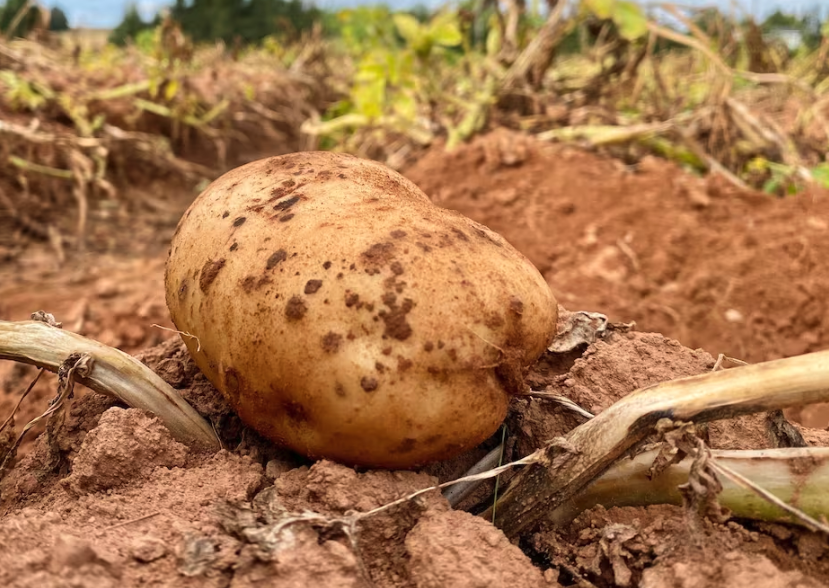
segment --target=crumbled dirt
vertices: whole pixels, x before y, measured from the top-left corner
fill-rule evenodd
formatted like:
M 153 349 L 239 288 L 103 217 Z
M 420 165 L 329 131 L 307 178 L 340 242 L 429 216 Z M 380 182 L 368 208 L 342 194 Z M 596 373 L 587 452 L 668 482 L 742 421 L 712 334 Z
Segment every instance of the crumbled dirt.
M 57 265 L 51 252 L 33 250 L 0 268 L 0 319 L 23 320 L 34 310 L 52 311 L 63 326 L 134 354 L 182 394 L 214 426 L 224 449 L 212 454 L 187 449 L 173 440 L 152 416 L 78 387 L 64 419 L 44 434 L 36 428 L 0 482 L 0 587 L 69 586 L 297 587 L 570 586 L 673 588 L 829 586 L 829 540 L 794 525 L 697 518 L 679 506 L 592 508 L 558 529 L 543 525 L 511 542 L 478 513 L 491 504 L 494 481 L 487 482 L 453 510 L 436 490 L 360 521 L 351 536 L 338 521 L 353 511 L 364 512 L 461 474 L 500 442 L 501 431 L 468 454 L 412 472 L 357 470 L 326 461 L 313 462 L 277 447 L 246 428 L 192 362 L 178 334 L 153 326 L 172 328 L 164 302 L 163 265 L 174 222 L 165 221 L 153 233 L 137 222 L 140 244 L 132 249 L 85 256 Z M 633 333 L 622 330 L 566 353 L 545 355 L 528 374 L 530 386 L 567 397 L 595 414 L 636 389 L 658 382 L 710 371 L 719 352 L 753 362 L 829 347 L 826 289 L 829 275 L 821 265 L 829 252 L 826 193 L 814 192 L 784 200 L 734 190 L 718 178 L 695 179 L 668 163 L 648 160 L 633 168 L 577 149 L 538 144 L 511 133 L 495 132 L 447 155 L 438 147 L 407 173 L 439 204 L 459 210 L 500 233 L 537 264 L 566 308 L 604 312 L 614 321 L 638 323 Z M 583 417 L 543 399 L 516 399 L 506 422 L 506 459 L 521 457 L 585 421 Z M 724 450 L 772 447 L 764 414 L 710 423 L 710 445 Z M 35 373 L 35 369 L 0 362 L 0 423 Z M 809 445 L 829 447 L 829 413 L 810 407 L 799 413 L 797 427 Z M 43 376 L 15 421 L 16 430 L 45 409 L 56 390 L 54 377 Z M 317 343 L 335 352 L 345 334 L 332 332 Z M 107 231 L 93 224 L 94 242 L 107 243 Z M 281 249 L 267 263 L 271 271 L 287 258 Z M 286 521 L 316 512 L 314 521 Z M 510 482 L 511 473 L 500 476 L 500 489 Z M 12 438 L 0 433 L 0 448 Z
M 689 512 L 671 505 L 643 508 L 593 508 L 562 528 L 540 527 L 514 544 L 486 520 L 472 514 L 491 499 L 480 491 L 464 504 L 473 512 L 454 511 L 436 490 L 361 520 L 351 535 L 336 520 L 355 512 L 365 512 L 460 474 L 492 447 L 492 440 L 470 454 L 420 471 L 360 471 L 327 461 L 312 462 L 271 445 L 242 426 L 192 362 L 180 340 L 169 340 L 138 355 L 213 423 L 226 448 L 214 455 L 190 451 L 173 440 L 154 418 L 92 393 L 74 401 L 67 419 L 48 437 L 43 434 L 0 484 L 0 584 L 12 586 L 61 586 L 64 578 L 81 586 L 134 586 L 150 584 L 193 586 L 373 586 L 395 588 L 514 586 L 572 586 L 584 578 L 596 586 L 740 586 L 761 580 L 775 586 L 820 586 L 829 581 L 829 540 L 791 525 L 700 519 L 689 525 Z M 712 356 L 652 333 L 613 332 L 582 350 L 566 367 L 547 356 L 531 370 L 530 384 L 563 394 L 597 413 L 635 389 L 655 382 L 708 371 L 714 364 Z M 517 401 L 508 423 L 510 443 L 517 454 L 527 453 L 553 436 L 565 434 L 582 419 L 545 400 Z M 762 414 L 748 421 L 719 423 L 725 436 L 712 427 L 712 446 L 767 447 Z M 829 433 L 801 428 L 809 442 L 827 444 Z M 314 522 L 285 522 L 315 512 Z
M 800 540 L 788 535 L 788 530 L 780 526 L 782 533 L 762 532 L 754 525 L 745 525 L 732 521 L 718 524 L 706 519 L 691 531 L 687 514 L 680 507 L 661 505 L 642 508 L 623 507 L 607 510 L 597 507 L 581 515 L 567 529 L 539 531 L 528 541 L 537 558 L 558 566 L 562 570 L 561 579 L 579 577 L 585 578 L 597 586 L 639 586 L 653 588 L 706 588 L 715 586 L 816 588 L 825 585 L 827 562 L 811 557 L 803 557 L 794 545 L 806 538 L 815 538 L 825 547 L 826 539 L 807 532 L 798 532 Z
M 154 467 L 184 467 L 189 448 L 171 438 L 170 431 L 154 417 L 138 409 L 125 409 L 114 407 L 107 410 L 100 418 L 96 427 L 86 435 L 80 449 L 72 462 L 72 472 L 64 481 L 65 485 L 74 492 L 80 494 L 103 491 L 128 483 L 133 479 L 148 475 Z

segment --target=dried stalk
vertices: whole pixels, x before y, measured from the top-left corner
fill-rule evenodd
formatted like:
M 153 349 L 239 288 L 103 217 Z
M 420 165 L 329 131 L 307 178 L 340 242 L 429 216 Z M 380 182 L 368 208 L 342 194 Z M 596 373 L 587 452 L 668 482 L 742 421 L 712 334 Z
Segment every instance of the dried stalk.
M 829 493 L 825 492 L 829 484 L 829 448 L 788 448 L 744 451 L 711 451 L 711 456 L 718 465 L 725 466 L 808 515 L 818 519 L 829 514 Z M 651 480 L 647 475 L 659 451 L 648 451 L 629 459 L 621 460 L 581 492 L 548 514 L 548 521 L 557 526 L 567 524 L 583 511 L 600 504 L 606 508 L 626 506 L 643 506 L 659 504 L 682 505 L 682 495 L 677 487 L 687 482 L 691 463 L 689 459 L 670 467 Z M 726 477 L 721 476 L 723 490 L 718 496 L 718 502 L 736 517 L 770 521 L 797 522 L 787 513 Z
M 175 437 L 188 443 L 218 449 L 219 443 L 209 423 L 205 420 L 167 383 L 145 365 L 124 352 L 54 326 L 37 321 L 0 322 L 0 359 L 8 359 L 40 367 L 56 373 L 65 358 L 74 353 L 87 354 L 94 358 L 94 364 L 88 376 L 78 378 L 79 382 L 97 392 L 116 397 L 128 405 L 152 412 L 169 428 Z
M 534 78 L 533 82 L 536 87 L 540 87 L 544 75 L 551 62 L 554 50 L 565 30 L 565 24 L 562 19 L 567 0 L 557 0 L 547 19 L 528 45 L 521 53 L 501 80 L 499 91 L 504 94 L 516 89 L 528 81 L 530 77 Z
M 498 503 L 496 523 L 509 537 L 515 537 L 540 521 L 545 513 L 553 511 L 571 499 L 588 484 L 651 434 L 657 421 L 665 418 L 682 421 L 703 422 L 806 404 L 829 401 L 829 350 L 805 355 L 741 367 L 662 383 L 636 391 L 570 432 L 561 442 L 542 448 L 527 458 L 535 457 L 537 462 L 518 473 Z M 487 518 L 493 514 L 489 511 L 481 515 Z M 554 463 L 559 463 L 558 468 L 549 467 Z

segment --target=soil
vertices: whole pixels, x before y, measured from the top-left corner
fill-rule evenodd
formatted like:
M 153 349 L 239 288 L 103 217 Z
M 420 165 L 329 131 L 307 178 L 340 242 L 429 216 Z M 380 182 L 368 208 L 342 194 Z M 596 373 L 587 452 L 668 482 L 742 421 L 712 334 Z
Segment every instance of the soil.
M 341 523 L 349 513 L 367 511 L 460 474 L 500 442 L 501 432 L 469 454 L 416 471 L 356 470 L 327 461 L 312 462 L 276 447 L 246 428 L 193 364 L 167 316 L 162 283 L 167 245 L 182 206 L 136 219 L 131 248 L 98 248 L 59 265 L 50 251 L 33 247 L 0 267 L 0 319 L 25 320 L 35 310 L 51 311 L 65 327 L 137 355 L 214 424 L 225 449 L 203 453 L 176 442 L 153 416 L 81 389 L 49 436 L 34 431 L 0 482 L 0 586 L 374 586 L 394 588 L 515 586 L 806 587 L 829 585 L 829 540 L 792 524 L 701 517 L 679 506 L 592 508 L 558 529 L 541 525 L 512 542 L 478 513 L 489 504 L 494 483 L 486 483 L 454 510 L 436 490 L 360 521 L 353 531 Z M 829 344 L 826 288 L 829 274 L 820 264 L 829 252 L 827 193 L 812 192 L 784 200 L 732 188 L 719 178 L 695 178 L 666 162 L 647 160 L 634 168 L 578 149 L 542 144 L 500 130 L 446 155 L 438 145 L 406 173 L 439 204 L 462 212 L 504 235 L 540 268 L 564 308 L 605 313 L 612 321 L 637 323 L 569 353 L 544 356 L 528 374 L 531 386 L 565 396 L 596 414 L 634 390 L 660 381 L 711 371 L 719 353 L 754 362 L 823 349 Z M 545 400 L 515 400 L 507 422 L 507 458 L 521 457 L 584 422 L 584 418 Z M 764 414 L 711 424 L 711 446 L 733 449 L 772 447 Z M 5 418 L 36 370 L 1 363 L 0 417 Z M 809 406 L 794 424 L 810 445 L 828 446 L 827 413 Z M 42 412 L 55 392 L 55 379 L 44 377 L 24 403 L 15 429 Z M 106 232 L 105 219 L 89 228 Z

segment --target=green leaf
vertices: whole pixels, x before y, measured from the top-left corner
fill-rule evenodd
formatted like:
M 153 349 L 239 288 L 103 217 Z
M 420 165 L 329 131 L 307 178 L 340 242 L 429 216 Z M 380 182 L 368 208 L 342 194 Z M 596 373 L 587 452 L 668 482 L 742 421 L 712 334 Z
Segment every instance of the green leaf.
M 773 195 L 776 194 L 782 183 L 777 179 L 770 179 L 764 183 L 762 188 L 763 192 Z
M 396 28 L 399 33 L 408 44 L 413 46 L 419 44 L 422 37 L 422 32 L 421 25 L 414 16 L 406 13 L 397 13 L 392 16 Z
M 351 94 L 355 105 L 355 110 L 359 113 L 371 118 L 378 117 L 382 115 L 385 102 L 385 81 L 381 79 L 366 83 L 356 84 L 352 90 Z
M 463 40 L 457 20 L 456 14 L 446 12 L 435 17 L 429 27 L 428 34 L 434 44 L 446 47 L 452 47 L 460 45 Z
M 172 101 L 175 97 L 178 91 L 179 87 L 179 82 L 174 79 L 168 82 L 164 90 L 164 97 L 166 101 Z
M 820 185 L 825 188 L 829 188 L 829 163 L 821 163 L 811 170 L 811 174 L 814 181 Z
M 632 41 L 642 37 L 648 32 L 647 19 L 640 6 L 633 2 L 625 0 L 621 0 L 617 2 L 612 15 L 613 20 L 619 28 L 620 35 L 627 40 Z
M 378 80 L 384 80 L 387 76 L 387 68 L 381 63 L 365 62 L 360 65 L 358 70 L 354 76 L 354 81 L 358 83 L 372 83 Z
M 395 95 L 392 102 L 392 108 L 400 117 L 408 121 L 414 121 L 417 114 L 417 106 L 416 102 L 412 96 L 407 94 L 401 93 Z
M 500 51 L 502 47 L 502 37 L 500 28 L 497 24 L 497 17 L 493 16 L 490 20 L 490 26 L 486 41 L 486 54 L 491 57 L 495 57 Z
M 616 0 L 584 0 L 584 5 L 600 19 L 608 19 L 614 14 L 616 5 Z

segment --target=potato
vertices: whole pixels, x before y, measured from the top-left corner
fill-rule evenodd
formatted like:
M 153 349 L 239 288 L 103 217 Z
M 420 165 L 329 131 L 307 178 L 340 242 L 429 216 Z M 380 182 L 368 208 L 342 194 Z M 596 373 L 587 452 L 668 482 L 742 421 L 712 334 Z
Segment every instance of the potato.
M 383 165 L 351 156 L 326 152 L 302 152 L 256 161 L 230 171 L 211 184 L 184 214 L 173 240 L 165 276 L 167 301 L 174 323 L 180 331 L 197 365 L 226 397 L 244 422 L 269 438 L 307 456 L 372 467 L 407 468 L 450 457 L 475 446 L 495 432 L 505 416 L 511 395 L 523 392 L 522 370 L 542 353 L 555 334 L 556 300 L 538 270 L 499 235 L 458 213 L 435 206 L 413 183 Z

